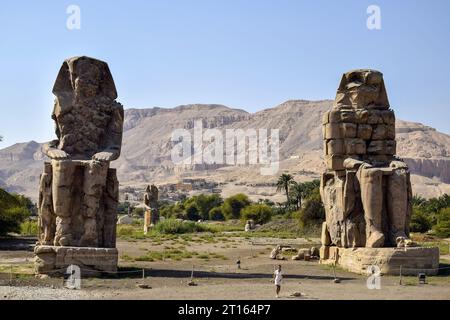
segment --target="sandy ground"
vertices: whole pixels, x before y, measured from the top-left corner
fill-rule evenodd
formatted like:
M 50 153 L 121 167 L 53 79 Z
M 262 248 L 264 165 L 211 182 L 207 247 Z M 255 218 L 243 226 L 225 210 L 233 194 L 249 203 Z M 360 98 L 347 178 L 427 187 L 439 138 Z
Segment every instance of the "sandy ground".
M 403 277 L 403 285 L 399 285 L 399 277 L 383 276 L 381 280 L 381 290 L 369 290 L 366 285 L 367 277 L 346 272 L 342 270 L 336 270 L 336 275 L 342 282 L 334 283 L 333 269 L 319 265 L 317 261 L 273 261 L 268 258 L 272 243 L 291 242 L 293 240 L 279 240 L 234 238 L 202 241 L 195 238 L 190 242 L 168 241 L 162 244 L 147 240 L 131 241 L 118 241 L 120 256 L 135 258 L 152 251 L 162 251 L 168 248 L 182 247 L 189 251 L 201 254 L 218 253 L 220 258 L 201 259 L 197 257 L 175 261 L 169 259 L 164 261 L 134 261 L 129 258 L 119 260 L 121 274 L 117 277 L 82 279 L 82 290 L 63 289 L 63 279 L 38 279 L 31 276 L 21 276 L 10 278 L 8 266 L 13 266 L 14 272 L 31 272 L 33 255 L 31 250 L 33 241 L 25 243 L 18 241 L 16 246 L 0 247 L 0 299 L 202 299 L 223 299 L 232 300 L 255 299 L 275 299 L 274 285 L 271 281 L 274 265 L 281 264 L 285 275 L 280 299 L 445 299 L 450 299 L 450 275 L 429 277 L 427 285 L 419 285 L 415 277 Z M 311 246 L 310 240 L 297 239 L 298 246 Z M 195 286 L 188 286 L 193 268 Z M 151 289 L 139 289 L 138 284 L 147 284 Z M 241 270 L 237 269 L 236 261 L 239 257 L 241 261 Z M 290 296 L 298 292 L 302 293 L 301 297 Z M 146 271 L 142 279 L 142 269 Z

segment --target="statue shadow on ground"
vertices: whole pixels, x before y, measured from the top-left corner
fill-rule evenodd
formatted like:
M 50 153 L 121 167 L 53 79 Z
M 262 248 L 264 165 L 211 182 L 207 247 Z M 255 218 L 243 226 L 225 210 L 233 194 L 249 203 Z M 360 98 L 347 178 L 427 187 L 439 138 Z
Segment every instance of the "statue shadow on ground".
M 439 266 L 439 272 L 436 276 L 438 277 L 443 276 L 441 277 L 446 277 L 450 276 L 450 263 L 440 263 Z
M 9 251 L 30 251 L 32 252 L 36 243 L 37 239 L 36 237 L 0 237 L 0 250 Z
M 241 279 L 273 279 L 273 273 L 239 273 L 227 272 L 199 271 L 194 271 L 194 278 L 198 279 L 207 278 Z M 145 277 L 156 277 L 179 278 L 190 278 L 192 271 L 190 270 L 180 270 L 162 269 L 144 268 Z M 101 277 L 108 278 L 142 278 L 142 268 L 129 267 L 131 268 L 119 268 L 118 273 L 116 274 L 105 274 Z M 334 275 L 325 275 L 321 276 L 315 275 L 289 274 L 285 274 L 283 279 L 298 279 L 325 280 L 330 281 L 334 280 Z M 339 277 L 340 281 L 353 280 L 356 278 L 344 277 Z

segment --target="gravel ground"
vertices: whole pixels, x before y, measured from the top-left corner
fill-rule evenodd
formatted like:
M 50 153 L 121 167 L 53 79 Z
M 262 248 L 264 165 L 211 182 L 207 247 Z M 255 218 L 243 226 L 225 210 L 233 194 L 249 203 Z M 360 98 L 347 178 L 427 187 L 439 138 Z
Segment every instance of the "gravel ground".
M 67 300 L 90 299 L 96 298 L 92 293 L 87 293 L 83 291 L 57 288 L 45 287 L 32 287 L 28 286 L 22 287 L 0 286 L 0 300 Z

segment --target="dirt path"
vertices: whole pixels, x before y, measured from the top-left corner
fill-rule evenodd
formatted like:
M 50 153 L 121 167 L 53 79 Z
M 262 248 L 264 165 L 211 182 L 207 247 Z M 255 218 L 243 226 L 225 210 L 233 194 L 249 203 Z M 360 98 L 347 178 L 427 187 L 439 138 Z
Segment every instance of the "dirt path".
M 367 277 L 339 270 L 335 271 L 342 282 L 334 283 L 333 271 L 327 267 L 319 265 L 317 261 L 293 261 L 289 259 L 282 261 L 274 261 L 267 258 L 272 247 L 265 245 L 255 245 L 256 241 L 242 238 L 219 239 L 215 238 L 196 238 L 188 240 L 177 240 L 160 243 L 148 240 L 130 241 L 118 241 L 122 274 L 118 278 L 82 279 L 82 290 L 76 291 L 62 289 L 62 279 L 36 279 L 32 277 L 22 277 L 14 280 L 11 287 L 8 282 L 7 273 L 0 277 L 0 299 L 224 299 L 229 300 L 252 299 L 275 299 L 274 287 L 271 278 L 275 266 L 280 263 L 285 274 L 280 299 L 450 299 L 450 276 L 428 277 L 428 285 L 418 285 L 416 277 L 403 277 L 403 285 L 399 285 L 399 277 L 381 277 L 381 290 L 369 290 L 366 285 Z M 31 264 L 29 259 L 33 252 L 23 250 L 0 251 L 0 264 L 15 263 L 24 267 Z M 185 252 L 198 252 L 192 257 L 179 260 L 168 259 L 149 261 L 136 261 L 145 256 L 151 256 L 155 252 L 166 252 L 180 248 Z M 191 276 L 194 267 L 194 281 L 197 286 L 187 286 Z M 138 289 L 137 284 L 147 284 L 151 289 Z M 290 295 L 300 291 L 304 296 L 294 298 Z M 242 269 L 237 268 L 236 261 L 239 257 Z M 142 279 L 142 269 L 145 269 L 145 279 Z M 267 243 L 270 241 L 262 240 L 257 243 Z

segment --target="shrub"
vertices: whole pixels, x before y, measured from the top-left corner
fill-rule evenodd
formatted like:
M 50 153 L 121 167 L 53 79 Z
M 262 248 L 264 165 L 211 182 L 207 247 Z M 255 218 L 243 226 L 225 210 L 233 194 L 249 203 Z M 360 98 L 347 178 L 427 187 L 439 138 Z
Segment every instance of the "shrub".
M 212 208 L 209 212 L 209 219 L 215 221 L 223 221 L 225 220 L 225 216 L 224 216 L 222 207 L 214 207 L 216 208 Z
M 153 230 L 156 232 L 163 234 L 179 234 L 199 232 L 210 231 L 207 227 L 198 223 L 191 221 L 181 221 L 173 219 L 166 219 L 168 220 L 161 221 L 156 224 Z
M 200 211 L 196 204 L 195 203 L 191 203 L 186 206 L 186 215 L 187 219 L 194 221 L 196 221 L 200 219 L 201 217 L 199 211 Z
M 239 219 L 241 215 L 241 210 L 251 204 L 251 202 L 248 197 L 244 194 L 237 194 L 235 195 L 230 197 L 226 199 L 225 200 L 223 206 L 223 212 L 226 218 L 229 219 Z
M 0 235 L 5 235 L 10 232 L 20 233 L 21 229 L 21 223 L 25 221 L 27 217 L 30 217 L 29 200 L 22 196 L 12 195 L 0 188 Z
M 272 216 L 272 210 L 269 206 L 262 204 L 252 204 L 252 205 L 245 207 L 242 211 L 242 219 L 245 220 L 254 220 L 254 222 L 258 224 L 262 224 L 266 223 L 270 221 Z
M 132 214 L 133 216 L 144 217 L 145 212 L 144 208 L 135 208 L 132 210 Z
M 423 233 L 429 231 L 432 227 L 432 223 L 430 218 L 426 213 L 421 210 L 419 209 L 421 208 L 414 207 L 413 209 L 413 213 L 411 218 L 410 227 L 410 231 L 415 232 L 419 232 Z
M 314 192 L 312 196 L 306 200 L 304 207 L 299 213 L 300 222 L 303 227 L 321 224 L 325 219 L 325 210 L 319 194 L 318 192 Z
M 433 228 L 433 230 L 437 236 L 442 237 L 450 237 L 450 207 L 441 210 L 438 215 L 437 218 L 437 223 Z
M 38 234 L 38 225 L 37 221 L 29 220 L 27 221 L 22 223 L 20 229 L 21 229 L 20 232 L 21 235 L 30 236 L 37 236 Z

